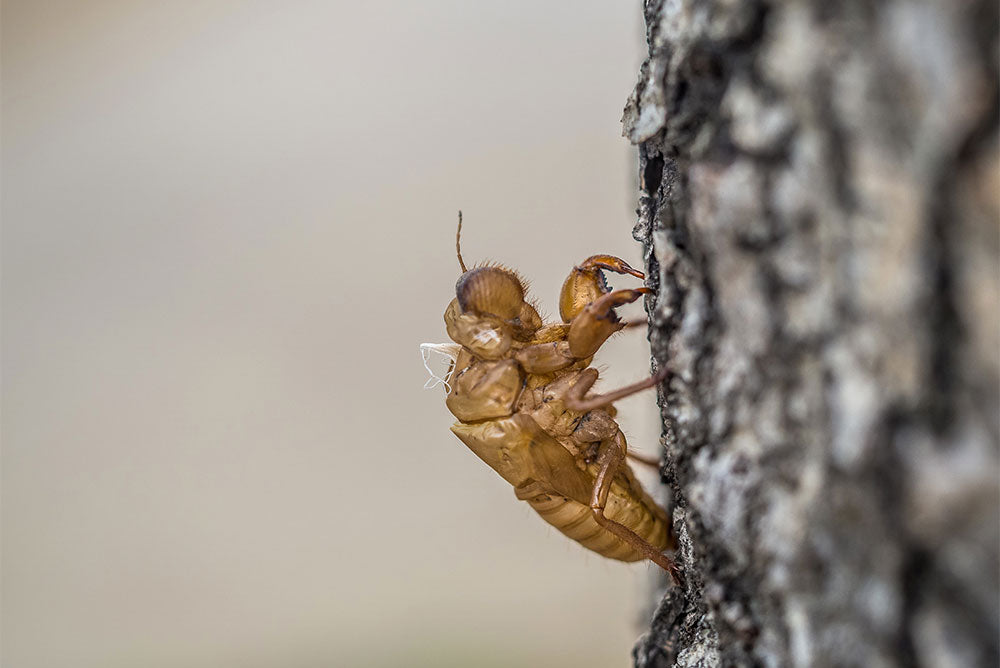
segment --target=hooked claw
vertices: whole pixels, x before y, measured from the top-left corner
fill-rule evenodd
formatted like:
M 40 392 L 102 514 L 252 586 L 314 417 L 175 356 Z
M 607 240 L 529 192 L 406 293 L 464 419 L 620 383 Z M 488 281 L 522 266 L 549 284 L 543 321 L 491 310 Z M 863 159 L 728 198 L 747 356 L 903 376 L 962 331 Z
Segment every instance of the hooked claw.
M 588 258 L 576 268 L 584 271 L 596 269 L 604 269 L 616 272 L 622 274 L 628 274 L 641 279 L 645 278 L 644 273 L 633 268 L 625 261 L 615 256 L 607 255 L 595 255 Z

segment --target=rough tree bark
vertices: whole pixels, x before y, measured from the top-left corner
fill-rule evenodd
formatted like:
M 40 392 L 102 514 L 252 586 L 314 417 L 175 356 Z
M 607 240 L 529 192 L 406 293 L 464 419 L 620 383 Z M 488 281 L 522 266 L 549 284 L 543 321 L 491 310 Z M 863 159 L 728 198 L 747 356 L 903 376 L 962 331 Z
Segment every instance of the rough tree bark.
M 666 450 L 663 478 L 671 493 L 686 582 L 659 590 L 651 627 L 634 649 L 636 666 L 995 666 L 998 662 L 998 520 L 1000 452 L 1000 230 L 996 0 L 799 0 L 648 0 L 645 9 L 649 55 L 623 117 L 625 135 L 640 148 L 641 192 L 635 238 L 643 243 L 655 290 L 650 337 L 654 359 L 674 372 L 660 397 Z

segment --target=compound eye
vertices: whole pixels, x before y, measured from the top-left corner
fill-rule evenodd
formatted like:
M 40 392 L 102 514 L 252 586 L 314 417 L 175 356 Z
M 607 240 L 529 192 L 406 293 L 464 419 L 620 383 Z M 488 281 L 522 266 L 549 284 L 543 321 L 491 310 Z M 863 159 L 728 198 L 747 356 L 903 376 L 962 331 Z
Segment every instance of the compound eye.
M 519 279 L 511 272 L 499 267 L 482 267 L 465 272 L 460 278 L 456 286 L 457 299 L 463 312 L 492 315 L 504 320 L 512 320 L 521 314 L 524 302 L 524 289 Z

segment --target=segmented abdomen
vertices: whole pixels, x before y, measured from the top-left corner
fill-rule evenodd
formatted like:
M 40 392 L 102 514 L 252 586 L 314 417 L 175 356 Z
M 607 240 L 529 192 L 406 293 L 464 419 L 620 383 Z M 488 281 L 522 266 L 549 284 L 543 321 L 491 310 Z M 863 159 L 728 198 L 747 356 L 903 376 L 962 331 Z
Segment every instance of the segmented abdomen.
M 585 547 L 605 557 L 627 562 L 639 561 L 646 558 L 621 539 L 597 523 L 589 506 L 560 495 L 549 493 L 540 493 L 529 498 L 522 497 L 544 520 L 568 537 L 579 542 Z M 626 526 L 649 543 L 662 550 L 670 546 L 671 541 L 664 517 L 633 499 L 631 503 L 624 502 L 622 497 L 613 492 L 605 510 L 605 516 Z
M 594 489 L 597 472 L 596 462 L 583 467 L 566 447 L 547 433 L 527 414 L 517 413 L 509 417 L 470 424 L 459 422 L 452 426 L 452 431 L 478 456 L 514 487 L 517 498 L 526 501 L 550 524 L 585 547 L 606 557 L 624 561 L 637 561 L 645 558 L 627 543 L 597 523 L 589 506 Z M 668 516 L 642 489 L 626 465 L 619 471 L 611 485 L 604 516 L 621 524 L 658 549 L 672 548 Z

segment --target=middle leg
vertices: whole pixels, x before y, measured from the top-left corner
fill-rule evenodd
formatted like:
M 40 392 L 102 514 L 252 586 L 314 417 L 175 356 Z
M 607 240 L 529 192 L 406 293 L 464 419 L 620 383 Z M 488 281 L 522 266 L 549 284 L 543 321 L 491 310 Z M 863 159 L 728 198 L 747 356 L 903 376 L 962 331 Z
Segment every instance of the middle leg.
M 578 380 L 566 394 L 564 401 L 567 408 L 577 411 L 585 412 L 608 405 L 620 399 L 648 388 L 655 387 L 665 380 L 669 374 L 668 366 L 664 365 L 652 376 L 646 379 L 605 394 L 584 398 L 587 392 L 597 380 L 598 372 L 592 368 L 588 368 L 581 373 Z

